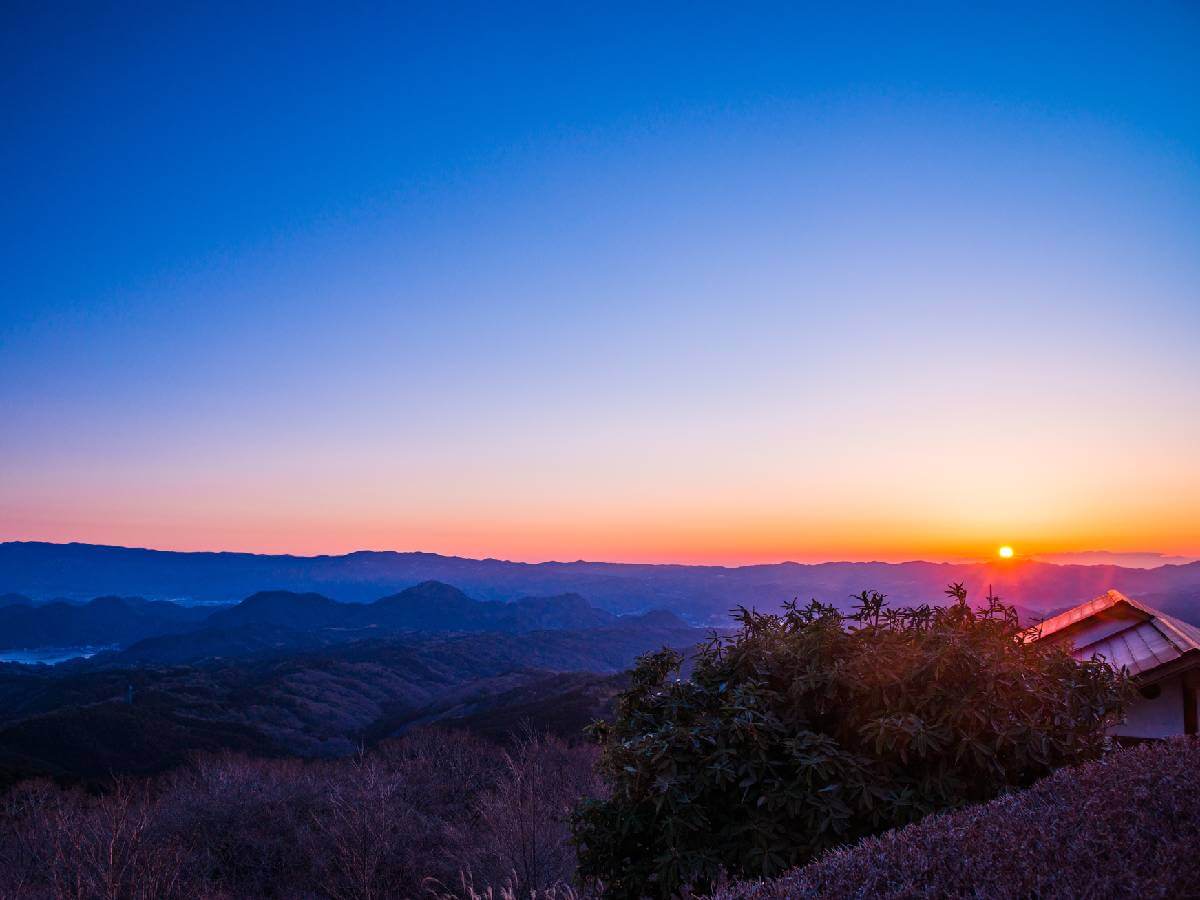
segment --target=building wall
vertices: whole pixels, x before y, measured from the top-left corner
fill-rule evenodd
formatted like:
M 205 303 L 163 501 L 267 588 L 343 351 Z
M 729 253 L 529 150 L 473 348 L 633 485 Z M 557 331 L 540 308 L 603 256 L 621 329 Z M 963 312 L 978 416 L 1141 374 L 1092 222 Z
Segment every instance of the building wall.
M 1182 675 L 1157 682 L 1161 694 L 1155 699 L 1147 699 L 1138 695 L 1128 708 L 1126 722 L 1112 730 L 1115 735 L 1148 738 L 1161 738 L 1184 734 L 1183 685 Z

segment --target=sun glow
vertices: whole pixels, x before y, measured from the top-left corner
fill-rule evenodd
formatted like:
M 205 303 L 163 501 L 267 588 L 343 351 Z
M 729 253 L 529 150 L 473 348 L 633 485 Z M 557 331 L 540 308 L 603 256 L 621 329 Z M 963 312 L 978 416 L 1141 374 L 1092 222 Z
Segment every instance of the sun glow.
M 1014 555 L 1014 551 L 1012 547 L 1007 545 L 999 547 L 997 552 L 1000 557 L 1006 559 L 1011 559 Z

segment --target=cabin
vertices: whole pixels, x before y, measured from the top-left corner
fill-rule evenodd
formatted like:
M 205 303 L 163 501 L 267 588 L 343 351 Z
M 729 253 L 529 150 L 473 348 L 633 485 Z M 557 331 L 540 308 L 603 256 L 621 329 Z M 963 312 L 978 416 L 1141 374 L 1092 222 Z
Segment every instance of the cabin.
M 1113 590 L 1047 620 L 1030 631 L 1036 639 L 1071 643 L 1074 656 L 1081 659 L 1101 655 L 1116 668 L 1125 667 L 1134 680 L 1139 696 L 1129 707 L 1126 721 L 1112 731 L 1116 736 L 1137 739 L 1162 738 L 1183 734 L 1196 734 L 1200 683 L 1200 629 Z

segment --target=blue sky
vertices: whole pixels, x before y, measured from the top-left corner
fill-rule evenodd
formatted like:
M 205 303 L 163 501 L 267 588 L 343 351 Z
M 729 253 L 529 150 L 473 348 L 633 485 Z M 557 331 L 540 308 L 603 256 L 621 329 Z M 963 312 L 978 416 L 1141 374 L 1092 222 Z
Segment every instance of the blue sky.
M 1200 552 L 1200 362 L 1200 11 L 1193 5 L 847 7 L 836 12 L 791 7 L 513 8 L 405 5 L 381 9 L 131 5 L 95 9 L 50 4 L 6 7 L 0 43 L 8 135 L 0 145 L 3 308 L 0 312 L 0 537 L 311 552 L 370 546 L 530 558 L 748 559 L 968 555 L 999 541 L 1046 553 L 1098 548 Z

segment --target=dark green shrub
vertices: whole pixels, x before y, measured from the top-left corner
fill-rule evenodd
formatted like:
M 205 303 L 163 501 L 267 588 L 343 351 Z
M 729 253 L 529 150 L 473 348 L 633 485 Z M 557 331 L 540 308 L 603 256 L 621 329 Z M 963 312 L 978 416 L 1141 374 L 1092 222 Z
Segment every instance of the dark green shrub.
M 954 585 L 948 607 L 889 610 L 880 594 L 863 592 L 854 616 L 815 602 L 803 609 L 791 603 L 780 617 L 739 610 L 740 630 L 731 640 L 715 640 L 699 654 L 691 679 L 677 678 L 681 657 L 669 649 L 641 658 L 611 726 L 595 726 L 602 749 L 600 770 L 611 786 L 611 798 L 583 803 L 574 819 L 582 879 L 602 881 L 613 897 L 669 896 L 687 884 L 704 890 L 724 872 L 741 877 L 771 876 L 804 862 L 823 849 L 919 819 L 928 813 L 988 799 L 1010 787 L 1025 786 L 1059 766 L 1098 756 L 1106 744 L 1105 728 L 1118 718 L 1125 690 L 1123 677 L 1101 661 L 1076 661 L 1059 648 L 1023 639 L 1014 610 L 991 596 L 984 608 L 973 612 L 960 585 Z

